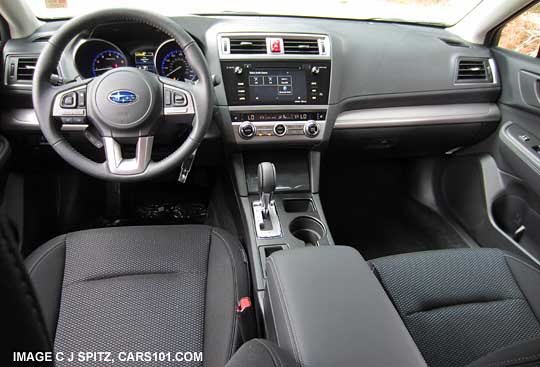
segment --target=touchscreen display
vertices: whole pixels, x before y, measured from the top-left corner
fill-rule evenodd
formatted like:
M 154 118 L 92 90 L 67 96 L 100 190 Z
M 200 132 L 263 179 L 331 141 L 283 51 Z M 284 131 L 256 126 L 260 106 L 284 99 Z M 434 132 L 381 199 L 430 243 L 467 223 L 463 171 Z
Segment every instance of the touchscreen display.
M 267 104 L 292 103 L 307 103 L 307 93 L 305 71 L 297 69 L 256 69 L 249 71 L 249 96 L 250 102 L 255 104 L 260 103 Z

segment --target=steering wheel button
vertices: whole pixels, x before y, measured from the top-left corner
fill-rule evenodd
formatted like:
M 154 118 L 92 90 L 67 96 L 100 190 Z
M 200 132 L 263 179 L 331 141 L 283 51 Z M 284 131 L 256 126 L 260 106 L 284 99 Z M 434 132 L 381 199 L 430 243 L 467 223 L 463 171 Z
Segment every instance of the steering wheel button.
M 66 93 L 62 98 L 61 103 L 61 107 L 64 108 L 75 108 L 77 104 L 76 92 L 70 92 L 68 93 Z
M 86 100 L 86 95 L 85 91 L 78 91 L 77 94 L 77 107 L 82 108 L 86 107 L 85 106 Z
M 171 106 L 172 102 L 171 103 L 172 98 L 172 94 L 170 90 L 169 89 L 165 89 L 164 94 L 164 102 L 165 106 Z
M 187 100 L 185 95 L 181 93 L 174 93 L 173 98 L 173 105 L 177 107 L 187 106 Z

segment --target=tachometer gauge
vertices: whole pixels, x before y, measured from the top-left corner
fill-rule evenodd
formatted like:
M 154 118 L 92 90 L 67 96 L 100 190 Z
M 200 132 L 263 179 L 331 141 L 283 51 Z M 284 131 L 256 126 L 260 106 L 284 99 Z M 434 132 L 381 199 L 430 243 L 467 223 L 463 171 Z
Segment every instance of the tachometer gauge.
M 115 68 L 127 66 L 127 60 L 123 53 L 116 50 L 106 50 L 97 54 L 93 59 L 91 68 L 93 76 L 95 77 Z
M 174 40 L 169 40 L 160 45 L 157 51 L 155 60 L 158 73 L 162 76 L 181 81 L 196 81 L 198 77 L 186 60 L 183 52 Z
M 84 78 L 90 78 L 98 76 L 113 68 L 124 66 L 128 66 L 127 58 L 117 45 L 114 44 L 109 41 L 101 39 L 91 38 L 92 39 L 81 40 L 76 47 L 74 51 L 74 59 L 75 65 L 80 75 Z

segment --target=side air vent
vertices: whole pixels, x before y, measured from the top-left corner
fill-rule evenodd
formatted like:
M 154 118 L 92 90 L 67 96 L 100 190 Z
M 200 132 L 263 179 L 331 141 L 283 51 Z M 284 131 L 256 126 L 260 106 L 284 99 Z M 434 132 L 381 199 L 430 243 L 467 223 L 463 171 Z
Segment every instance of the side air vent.
M 9 55 L 6 59 L 4 74 L 4 81 L 6 85 L 11 86 L 31 87 L 32 80 L 34 73 L 38 57 L 38 55 Z
M 16 71 L 16 77 L 17 81 L 31 81 L 33 77 L 36 64 L 37 64 L 37 58 L 31 57 L 22 57 L 18 59 Z
M 467 59 L 463 58 L 458 60 L 458 64 L 456 74 L 456 83 L 489 83 L 493 82 L 493 76 L 489 61 L 489 59 Z
M 9 55 L 6 59 L 4 74 L 4 83 L 8 86 L 18 88 L 30 89 L 32 85 L 32 81 L 38 58 L 38 55 Z M 56 74 L 51 75 L 51 83 L 54 85 L 58 85 L 63 83 L 63 82 L 58 69 Z
M 229 38 L 229 46 L 230 54 L 266 54 L 267 51 L 266 38 L 262 37 L 258 38 L 253 37 L 251 38 Z
M 319 39 L 304 39 L 288 38 L 284 38 L 283 41 L 284 49 L 284 53 L 287 54 L 313 55 L 317 55 L 320 54 L 319 45 Z
M 440 38 L 440 40 L 450 46 L 455 47 L 470 48 L 470 46 L 464 42 L 459 40 L 453 39 L 444 38 Z

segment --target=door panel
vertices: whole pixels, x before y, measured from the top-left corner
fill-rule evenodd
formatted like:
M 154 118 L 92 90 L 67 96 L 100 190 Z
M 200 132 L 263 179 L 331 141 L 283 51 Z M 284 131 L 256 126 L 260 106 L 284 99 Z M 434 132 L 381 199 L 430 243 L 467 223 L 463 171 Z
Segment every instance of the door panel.
M 515 246 L 528 255 L 540 260 L 540 190 L 540 59 L 495 47 L 492 51 L 497 64 L 502 85 L 502 92 L 498 102 L 501 113 L 501 122 L 491 154 L 495 159 L 498 167 L 503 173 L 505 190 L 491 203 L 489 208 L 496 224 L 513 242 Z
M 526 187 L 540 196 L 540 60 L 535 58 L 498 48 L 494 48 L 493 53 L 498 66 L 502 85 L 502 92 L 499 101 L 499 105 L 501 112 L 501 125 L 499 129 L 497 151 L 494 155 L 499 166 L 503 169 L 523 180 Z

